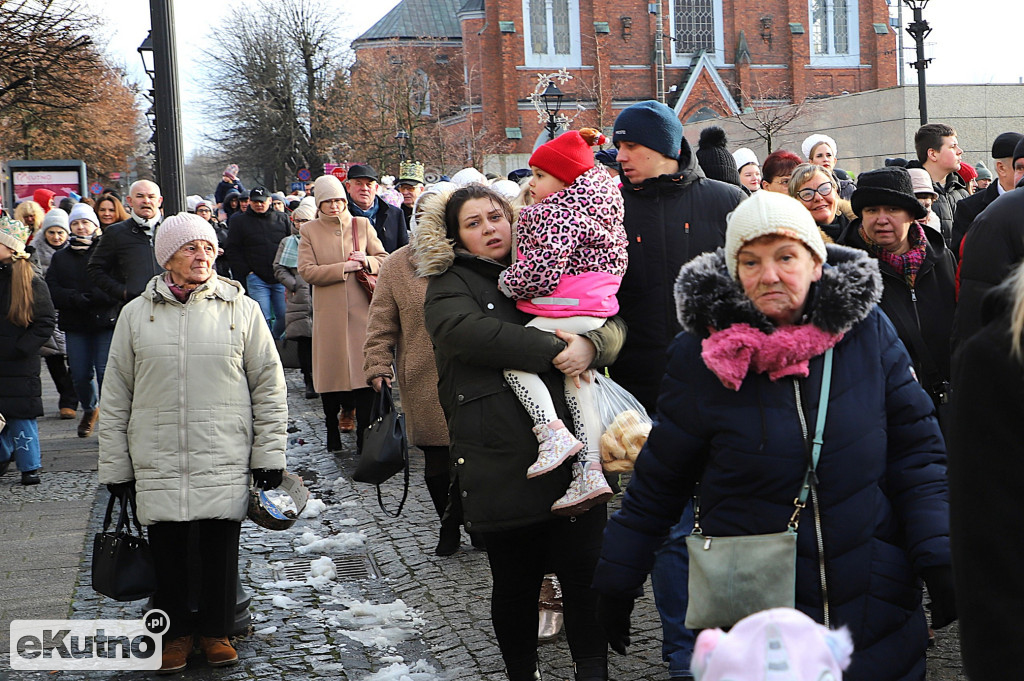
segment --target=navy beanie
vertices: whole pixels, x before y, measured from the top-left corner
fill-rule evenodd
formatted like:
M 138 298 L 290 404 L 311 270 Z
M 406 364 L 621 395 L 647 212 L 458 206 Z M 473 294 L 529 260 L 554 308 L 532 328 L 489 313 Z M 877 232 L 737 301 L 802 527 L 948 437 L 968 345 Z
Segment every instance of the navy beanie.
M 683 134 L 681 122 L 672 110 L 664 104 L 653 100 L 648 100 L 633 105 L 623 110 L 615 120 L 613 142 L 617 148 L 621 141 L 636 143 L 656 151 L 669 158 L 679 160 Z

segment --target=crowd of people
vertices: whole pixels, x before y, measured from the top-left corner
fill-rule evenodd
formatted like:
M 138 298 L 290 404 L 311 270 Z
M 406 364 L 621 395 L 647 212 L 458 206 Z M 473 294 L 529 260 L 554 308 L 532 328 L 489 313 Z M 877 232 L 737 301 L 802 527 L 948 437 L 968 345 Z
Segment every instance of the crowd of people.
M 187 212 L 164 217 L 159 186 L 141 179 L 122 200 L 112 193 L 59 208 L 45 189 L 0 220 L 0 366 L 0 457 L 14 460 L 26 486 L 39 483 L 40 355 L 58 389 L 62 419 L 82 413 L 78 436 L 99 432 L 99 479 L 115 494 L 135 494 L 159 564 L 156 605 L 172 614 L 162 671 L 182 670 L 196 644 L 215 667 L 238 661 L 229 639 L 239 538 L 248 486 L 276 487 L 285 467 L 286 389 L 275 343 L 295 342 L 305 398 L 322 400 L 325 449 L 340 456 L 359 455 L 375 391 L 398 384 L 411 443 L 425 456 L 424 482 L 438 516 L 436 555 L 458 552 L 464 527 L 474 547 L 486 549 L 493 583 L 491 618 L 509 680 L 539 680 L 537 594 L 555 575 L 577 681 L 608 680 L 608 648 L 626 654 L 634 602 L 650 575 L 670 678 L 743 679 L 743 646 L 793 672 L 792 679 L 921 680 L 933 631 L 961 619 L 962 652 L 971 679 L 1009 675 L 1017 603 L 1014 445 L 1023 386 L 1024 277 L 1014 268 L 1023 256 L 1024 135 L 1008 131 L 993 139 L 994 172 L 964 162 L 955 129 L 938 122 L 915 133 L 915 160 L 894 158 L 855 177 L 841 169 L 835 139 L 814 133 L 795 151 L 775 150 L 762 161 L 748 147 L 731 150 L 721 128 L 707 127 L 693 149 L 673 111 L 651 100 L 622 110 L 610 141 L 595 129 L 568 131 L 536 147 L 526 167 L 500 179 L 470 167 L 428 186 L 420 162 L 404 162 L 390 183 L 365 164 L 351 166 L 344 181 L 327 174 L 293 195 L 240 184 L 238 166 L 229 165 L 210 198 L 190 197 Z M 688 629 L 688 537 L 767 535 L 788 528 L 796 534 L 795 609 L 750 614 L 726 632 Z M 612 377 L 648 411 L 654 424 L 614 516 L 606 509 L 621 480 L 602 470 L 596 373 Z M 202 607 L 197 615 L 184 610 L 189 547 L 200 546 Z

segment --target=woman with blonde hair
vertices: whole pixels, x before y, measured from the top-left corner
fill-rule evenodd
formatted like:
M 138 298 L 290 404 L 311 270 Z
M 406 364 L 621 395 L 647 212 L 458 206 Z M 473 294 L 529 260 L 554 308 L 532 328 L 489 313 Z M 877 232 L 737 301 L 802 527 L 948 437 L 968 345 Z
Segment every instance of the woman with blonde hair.
M 22 223 L 0 215 L 0 304 L 6 309 L 0 309 L 0 412 L 7 421 L 0 434 L 0 475 L 6 472 L 13 456 L 20 472 L 22 485 L 34 485 L 40 482 L 41 453 L 36 419 L 43 414 L 40 375 L 39 350 L 50 337 L 55 327 L 55 315 L 46 284 L 35 273 L 24 248 L 31 230 Z
M 855 217 L 849 201 L 840 197 L 839 190 L 840 182 L 828 168 L 808 163 L 796 167 L 791 175 L 788 187 L 790 196 L 799 200 L 811 214 L 819 228 L 832 242 L 843 243 L 850 223 Z
M 30 243 L 35 235 L 36 231 L 40 229 L 43 223 L 45 213 L 40 205 L 34 201 L 30 200 L 26 200 L 17 205 L 14 211 L 14 220 L 19 221 L 29 229 L 30 237 L 28 241 Z
M 1024 532 L 1019 519 L 1019 500 L 1024 471 L 1024 457 L 1020 457 L 1024 423 L 1024 271 L 1020 265 L 1002 285 L 989 291 L 980 314 L 981 328 L 960 345 L 953 368 L 954 392 L 951 425 L 948 442 L 951 534 L 955 586 L 959 595 L 960 631 L 960 641 L 965 673 L 977 681 L 1011 678 L 1018 673 L 1019 655 L 1016 637 L 1010 634 L 1018 628 L 1020 607 L 1024 604 L 1024 580 L 1020 569 Z

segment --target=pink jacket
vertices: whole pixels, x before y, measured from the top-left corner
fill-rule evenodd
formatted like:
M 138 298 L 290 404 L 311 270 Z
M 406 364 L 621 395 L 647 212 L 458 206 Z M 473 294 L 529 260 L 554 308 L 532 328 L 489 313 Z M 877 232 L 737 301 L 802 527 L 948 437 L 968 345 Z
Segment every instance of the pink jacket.
M 517 225 L 517 261 L 504 271 L 499 281 L 500 288 L 509 297 L 517 299 L 517 307 L 527 313 L 543 317 L 591 316 L 610 317 L 619 312 L 616 294 L 627 265 L 627 239 L 623 224 L 623 197 L 603 167 L 597 166 L 579 176 L 571 185 L 522 210 Z

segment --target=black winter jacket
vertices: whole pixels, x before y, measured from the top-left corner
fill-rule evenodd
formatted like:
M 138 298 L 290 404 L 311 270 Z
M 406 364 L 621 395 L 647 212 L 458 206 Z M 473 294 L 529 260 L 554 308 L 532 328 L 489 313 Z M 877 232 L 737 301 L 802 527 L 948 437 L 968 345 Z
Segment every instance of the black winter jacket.
M 215 190 L 214 199 L 216 204 L 222 204 L 229 192 L 233 191 L 237 193 L 245 191 L 244 185 L 237 179 L 233 182 L 228 182 L 222 179 L 218 184 Z
M 823 449 L 818 466 L 818 509 L 810 501 L 799 522 L 796 575 L 796 607 L 819 622 L 824 619 L 820 560 L 824 560 L 832 627 L 848 626 L 856 646 L 845 681 L 923 681 L 928 637 L 919 576 L 931 567 L 947 572 L 950 564 L 944 446 L 931 403 L 912 376 L 909 359 L 891 324 L 875 305 L 881 286 L 875 262 L 859 251 L 830 245 L 824 275 L 814 287 L 807 322 L 830 334 L 845 333 L 836 346 Z M 738 390 L 727 389 L 705 364 L 701 353 L 708 326 L 721 330 L 742 322 L 765 332 L 773 328 L 727 271 L 722 252 L 698 257 L 680 273 L 677 305 L 686 330 L 673 342 L 654 427 L 637 461 L 620 509 L 608 522 L 593 587 L 602 593 L 631 598 L 639 593 L 659 549 L 700 481 L 702 528 L 707 536 L 740 536 L 784 531 L 806 471 L 807 455 L 795 394 L 798 383 L 808 424 L 816 421 L 824 359 L 820 355 L 809 360 L 809 376 L 770 379 L 767 374 L 748 372 Z M 814 513 L 820 511 L 824 552 L 819 558 Z
M 226 252 L 234 279 L 245 286 L 247 276 L 250 272 L 255 274 L 268 285 L 274 285 L 278 283 L 274 274 L 273 263 L 281 240 L 290 234 L 290 222 L 284 213 L 270 209 L 261 214 L 257 213 L 250 207 L 244 212 L 233 215 L 228 221 L 229 231 Z
M 374 229 L 386 252 L 391 253 L 403 246 L 408 244 L 409 238 L 405 213 L 401 208 L 390 205 L 379 197 L 374 198 L 379 206 L 373 222 Z M 354 204 L 349 196 L 349 208 L 354 216 L 362 216 L 362 214 L 352 210 Z M 365 244 L 360 244 L 361 248 L 365 249 Z
M 1018 188 L 1002 195 L 976 218 L 963 243 L 961 261 L 959 267 L 959 288 L 957 308 L 952 331 L 952 350 L 955 354 L 961 344 L 981 327 L 982 300 L 989 289 L 1001 283 L 1009 274 L 1012 268 L 1024 258 L 1024 222 L 1021 218 L 1024 213 L 1024 189 Z
M 120 309 L 120 303 L 94 284 L 87 274 L 88 260 L 103 238 L 98 236 L 88 250 L 76 250 L 69 247 L 55 253 L 45 277 L 53 303 L 59 315 L 59 328 L 66 332 L 93 333 L 114 328 Z
M 975 218 L 1000 196 L 998 182 L 994 181 L 985 189 L 963 199 L 957 204 L 953 222 L 950 248 L 955 256 L 959 258 L 961 244 Z
M 726 217 L 746 196 L 739 187 L 706 178 L 684 137 L 680 160 L 680 172 L 648 179 L 635 186 L 623 177 L 624 223 L 628 240 L 628 267 L 618 293 L 621 315 L 630 331 L 622 352 L 611 371 L 613 377 L 653 412 L 666 362 L 668 345 L 680 329 L 674 313 L 673 285 L 682 265 L 699 254 L 712 251 L 724 245 Z
M 957 599 L 963 669 L 973 681 L 1002 681 L 1020 674 L 1020 643 L 1014 632 L 1020 631 L 1020 614 L 1024 605 L 1024 582 L 1021 578 L 1021 566 L 1024 562 L 1024 525 L 1020 521 L 1021 482 L 1024 478 L 1024 458 L 1019 454 L 1024 435 L 1024 366 L 1012 356 L 1010 328 L 1012 297 L 1009 287 L 998 287 L 986 296 L 981 316 L 982 328 L 963 343 L 953 378 L 958 389 L 954 396 L 952 426 L 949 441 L 949 473 L 952 552 L 956 592 L 968 596 Z
M 87 271 L 93 283 L 113 299 L 120 301 L 122 305 L 141 294 L 153 276 L 164 270 L 156 261 L 151 234 L 137 224 L 133 218 L 129 218 L 107 228 L 97 247 L 92 249 Z
M 460 484 L 466 529 L 484 532 L 508 530 L 554 519 L 549 507 L 565 492 L 572 476 L 568 465 L 534 479 L 526 479 L 526 470 L 538 456 L 532 420 L 504 378 L 503 369 L 510 368 L 539 374 L 548 386 L 560 417 L 568 425 L 572 423 L 564 402 L 564 375 L 552 368 L 551 361 L 566 345 L 553 334 L 523 326 L 531 317 L 519 311 L 514 302 L 498 291 L 497 280 L 505 265 L 466 254 L 458 254 L 449 270 L 429 281 L 426 297 L 425 324 L 433 342 L 439 377 L 438 394 L 449 426 L 452 459 Z M 595 367 L 613 362 L 625 332 L 620 319 L 612 317 L 601 329 L 586 334 L 598 349 Z M 602 504 L 592 512 L 606 513 Z
M 945 247 L 940 233 L 922 225 L 926 238 L 926 258 L 917 275 L 914 289 L 910 288 L 903 276 L 898 274 L 885 262 L 878 260 L 884 289 L 880 307 L 894 325 L 901 340 L 911 356 L 918 379 L 938 407 L 941 393 L 948 395 L 948 386 L 941 385 L 950 381 L 950 338 L 956 305 L 955 294 L 955 262 L 951 252 Z M 856 220 L 851 225 L 847 235 L 846 245 L 866 251 L 868 247 L 859 234 L 862 221 Z M 931 361 L 926 361 L 922 356 L 923 352 L 928 352 Z
M 954 217 L 959 201 L 970 197 L 966 185 L 958 173 L 952 172 L 945 179 L 944 183 L 933 182 L 933 190 L 938 194 L 932 205 L 933 212 L 940 218 L 941 231 L 947 246 L 951 246 Z
M 0 264 L 0 413 L 9 419 L 31 419 L 41 417 L 44 413 L 41 392 L 39 350 L 55 331 L 55 313 L 46 284 L 40 277 L 35 276 L 32 281 L 34 301 L 33 320 L 27 328 L 14 325 L 6 318 L 11 302 L 12 266 Z

